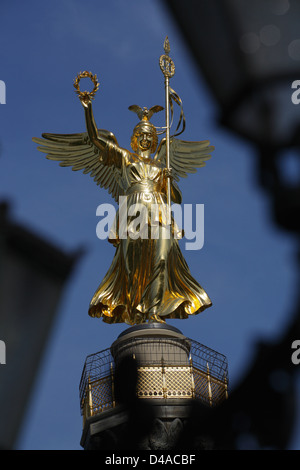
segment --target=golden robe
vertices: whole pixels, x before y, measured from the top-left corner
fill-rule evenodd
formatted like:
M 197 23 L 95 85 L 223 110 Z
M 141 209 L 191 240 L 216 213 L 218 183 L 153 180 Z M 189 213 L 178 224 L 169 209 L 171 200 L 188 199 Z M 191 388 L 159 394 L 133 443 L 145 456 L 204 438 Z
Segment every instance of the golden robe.
M 168 318 L 186 318 L 190 315 L 199 313 L 212 304 L 206 292 L 192 276 L 180 249 L 178 241 L 179 231 L 172 217 L 171 231 L 167 225 L 167 185 L 163 169 L 155 160 L 143 158 L 119 147 L 112 143 L 108 143 L 101 162 L 111 166 L 126 199 L 126 209 L 128 216 L 124 222 L 120 207 L 109 240 L 117 247 L 111 266 L 90 302 L 89 315 L 93 317 L 102 317 L 105 322 L 110 323 L 124 322 L 131 325 L 152 321 L 163 321 Z M 131 214 L 130 207 L 137 208 L 137 204 L 143 205 L 145 217 L 141 219 L 138 227 L 133 226 L 137 216 Z M 176 185 L 172 182 L 171 198 L 174 203 L 181 203 L 181 194 Z M 120 228 L 123 223 L 122 229 L 120 234 Z M 136 236 L 139 231 L 140 236 Z

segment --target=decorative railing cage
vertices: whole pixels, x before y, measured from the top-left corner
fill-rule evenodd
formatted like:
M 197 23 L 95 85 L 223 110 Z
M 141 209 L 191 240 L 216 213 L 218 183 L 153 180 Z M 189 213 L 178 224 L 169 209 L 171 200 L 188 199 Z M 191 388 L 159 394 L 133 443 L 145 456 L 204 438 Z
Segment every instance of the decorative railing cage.
M 225 356 L 191 339 L 187 339 L 181 344 L 186 346 L 187 340 L 191 348 L 184 364 L 174 351 L 161 358 L 161 347 L 166 340 L 162 339 L 151 346 L 151 352 L 149 356 L 149 340 L 144 355 L 140 345 L 139 350 L 137 396 L 141 398 L 155 399 L 184 398 L 198 399 L 207 406 L 215 406 L 227 398 L 228 394 L 228 369 L 227 360 Z M 109 347 L 108 349 L 89 355 L 86 359 L 80 383 L 80 400 L 81 412 L 84 419 L 112 408 L 116 405 L 114 389 L 114 383 L 115 363 Z

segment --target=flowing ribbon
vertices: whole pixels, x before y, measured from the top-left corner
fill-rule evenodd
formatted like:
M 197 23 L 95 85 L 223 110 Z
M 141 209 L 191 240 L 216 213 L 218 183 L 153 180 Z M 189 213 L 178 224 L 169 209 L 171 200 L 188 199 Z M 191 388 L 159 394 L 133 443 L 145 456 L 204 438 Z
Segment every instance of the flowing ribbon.
M 173 106 L 173 101 L 181 108 L 179 120 L 174 134 L 169 137 L 174 137 L 179 135 L 184 132 L 186 124 L 185 117 L 183 110 L 183 106 L 182 101 L 178 94 L 171 88 L 169 88 L 169 99 L 171 114 L 171 122 L 173 122 L 174 109 Z M 177 132 L 179 129 L 182 125 L 182 129 L 178 132 Z
M 169 100 L 171 115 L 171 119 L 170 130 L 171 128 L 173 123 L 174 115 L 174 109 L 173 100 L 179 107 L 180 105 L 180 114 L 178 123 L 174 134 L 169 137 L 173 137 L 177 136 L 183 133 L 185 129 L 186 125 L 185 115 L 184 114 L 182 101 L 178 94 L 170 87 L 169 88 Z M 157 134 L 162 134 L 166 132 L 165 127 L 164 128 L 160 127 L 156 127 L 156 129 L 165 129 L 162 131 L 158 131 Z M 182 125 L 182 129 L 178 132 L 177 132 L 179 129 Z

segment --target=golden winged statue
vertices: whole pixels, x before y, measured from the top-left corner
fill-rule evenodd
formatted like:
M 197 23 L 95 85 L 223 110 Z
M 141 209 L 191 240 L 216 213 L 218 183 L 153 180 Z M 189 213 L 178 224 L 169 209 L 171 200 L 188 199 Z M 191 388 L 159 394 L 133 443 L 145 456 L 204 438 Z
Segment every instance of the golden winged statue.
M 120 206 L 116 215 L 115 232 L 109 239 L 115 246 L 116 250 L 112 263 L 90 302 L 89 315 L 102 318 L 106 323 L 116 323 L 123 322 L 131 325 L 148 322 L 163 322 L 167 319 L 183 319 L 198 313 L 211 306 L 211 300 L 205 291 L 192 276 L 180 249 L 178 241 L 179 230 L 172 216 L 170 229 L 167 218 L 168 207 L 167 198 L 168 183 L 171 190 L 170 198 L 173 203 L 181 203 L 181 193 L 176 183 L 182 177 L 186 177 L 188 173 L 194 173 L 198 167 L 203 167 L 209 158 L 213 148 L 208 141 L 188 142 L 171 136 L 169 143 L 169 151 L 171 172 L 166 169 L 166 138 L 162 139 L 159 145 L 157 128 L 149 121 L 152 115 L 162 110 L 162 106 L 155 106 L 149 109 L 134 105 L 128 108 L 139 116 L 139 121 L 133 130 L 131 141 L 132 151 L 120 147 L 114 134 L 106 130 L 97 128 L 93 114 L 91 97 L 86 93 L 79 96 L 85 112 L 86 132 L 75 134 L 56 134 L 44 133 L 41 138 L 32 138 L 39 150 L 47 154 L 48 159 L 58 161 L 62 167 L 69 166 L 91 176 L 98 185 L 106 189 L 118 204 L 120 196 L 126 196 L 127 207 L 142 204 L 146 209 L 146 216 L 144 236 L 135 237 L 128 233 L 125 237 L 120 235 L 119 230 Z M 153 207 L 158 208 L 156 215 L 156 235 L 152 237 L 153 219 Z M 128 215 L 126 228 L 129 228 L 134 216 Z

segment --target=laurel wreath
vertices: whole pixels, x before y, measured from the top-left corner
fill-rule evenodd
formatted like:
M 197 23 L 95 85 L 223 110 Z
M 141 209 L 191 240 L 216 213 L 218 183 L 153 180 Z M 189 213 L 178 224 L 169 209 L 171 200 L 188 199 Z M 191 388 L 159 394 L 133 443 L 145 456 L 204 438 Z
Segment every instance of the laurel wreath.
M 80 99 L 86 99 L 84 98 L 94 99 L 96 93 L 99 87 L 99 84 L 96 73 L 94 76 L 91 72 L 85 71 L 81 72 L 80 72 L 74 80 L 74 86 L 78 95 Z M 81 91 L 79 86 L 80 80 L 83 78 L 90 78 L 94 85 L 94 87 L 92 91 Z
M 165 55 L 160 56 L 159 62 L 160 68 L 163 73 L 165 76 L 170 78 L 173 77 L 173 76 L 175 72 L 175 66 L 173 61 L 167 54 L 163 54 Z

